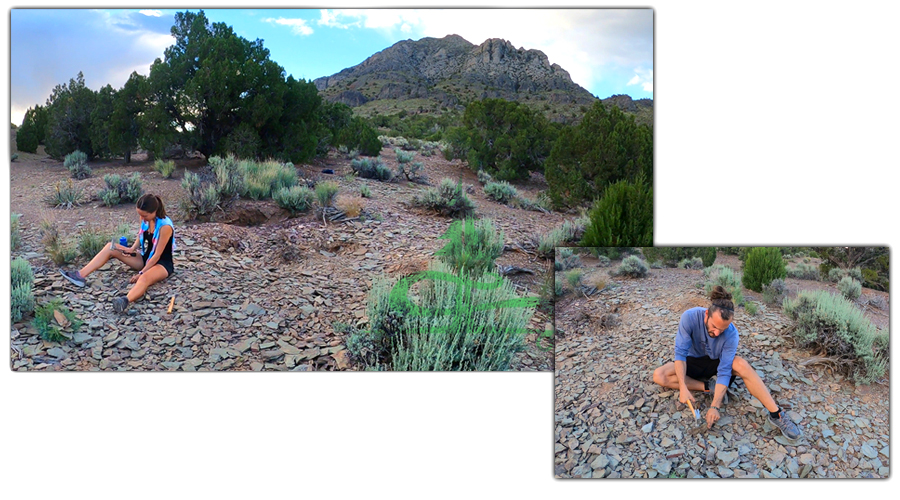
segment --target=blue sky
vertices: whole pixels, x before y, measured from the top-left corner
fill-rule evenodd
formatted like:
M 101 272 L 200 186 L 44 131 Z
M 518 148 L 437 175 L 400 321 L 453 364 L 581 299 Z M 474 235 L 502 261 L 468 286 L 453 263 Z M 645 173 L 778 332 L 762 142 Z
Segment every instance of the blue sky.
M 203 9 L 211 22 L 225 22 L 245 39 L 263 39 L 271 58 L 296 78 L 312 79 L 337 73 L 402 40 L 458 34 L 476 45 L 489 38 L 504 38 L 517 47 L 541 50 L 571 74 L 572 79 L 602 99 L 614 94 L 628 94 L 635 98 L 653 97 L 653 10 L 573 10 L 527 9 L 505 10 L 428 9 L 308 10 L 282 9 Z M 44 103 L 55 85 L 67 82 L 82 70 L 87 85 L 96 90 L 108 83 L 119 89 L 132 71 L 147 75 L 152 62 L 175 40 L 169 35 L 177 9 L 11 9 L 11 122 L 20 124 L 26 108 Z

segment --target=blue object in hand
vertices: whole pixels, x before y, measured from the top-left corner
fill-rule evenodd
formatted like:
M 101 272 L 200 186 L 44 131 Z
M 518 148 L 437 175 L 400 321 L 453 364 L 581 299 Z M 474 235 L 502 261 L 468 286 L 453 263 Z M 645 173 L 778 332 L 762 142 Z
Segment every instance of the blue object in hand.
M 125 236 L 121 237 L 120 236 L 119 243 L 122 246 L 127 246 L 127 237 L 123 237 Z

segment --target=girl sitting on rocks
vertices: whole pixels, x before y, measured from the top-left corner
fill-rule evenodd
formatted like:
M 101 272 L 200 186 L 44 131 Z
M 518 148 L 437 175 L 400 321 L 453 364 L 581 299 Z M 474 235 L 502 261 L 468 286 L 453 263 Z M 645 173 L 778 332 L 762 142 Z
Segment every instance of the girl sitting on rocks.
M 162 200 L 156 195 L 146 194 L 136 201 L 136 210 L 141 220 L 141 227 L 134 244 L 129 248 L 113 243 L 105 247 L 84 268 L 74 272 L 61 269 L 61 275 L 77 286 L 85 287 L 85 277 L 102 267 L 112 258 L 119 260 L 139 272 L 128 281 L 136 285 L 125 295 L 112 300 L 114 310 L 119 313 L 124 312 L 130 303 L 135 301 L 144 295 L 148 287 L 167 278 L 174 272 L 173 252 L 175 248 L 173 223 L 166 215 Z M 141 248 L 141 256 L 136 253 L 138 248 Z

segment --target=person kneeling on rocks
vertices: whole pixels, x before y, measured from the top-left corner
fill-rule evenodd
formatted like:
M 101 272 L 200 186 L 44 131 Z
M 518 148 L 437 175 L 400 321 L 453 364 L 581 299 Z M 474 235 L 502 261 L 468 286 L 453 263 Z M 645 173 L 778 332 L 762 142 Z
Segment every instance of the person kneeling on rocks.
M 696 307 L 685 311 L 681 316 L 675 341 L 674 360 L 656 369 L 653 374 L 653 381 L 666 388 L 679 390 L 680 403 L 697 402 L 690 391 L 702 391 L 712 396 L 712 403 L 706 415 L 706 421 L 709 428 L 720 418 L 720 408 L 727 399 L 727 390 L 735 376 L 741 377 L 751 395 L 757 398 L 769 412 L 768 424 L 781 430 L 784 436 L 793 441 L 801 436 L 801 430 L 778 405 L 757 373 L 747 361 L 736 354 L 739 342 L 738 332 L 732 321 L 735 309 L 731 295 L 721 286 L 716 286 L 710 294 L 711 304 L 708 308 Z
M 143 296 L 149 286 L 161 281 L 174 273 L 173 252 L 175 248 L 174 239 L 174 228 L 171 219 L 167 217 L 163 203 L 160 197 L 150 194 L 144 194 L 136 203 L 136 211 L 141 220 L 141 227 L 134 244 L 129 248 L 113 243 L 105 247 L 86 265 L 78 271 L 60 270 L 61 275 L 77 286 L 85 287 L 85 278 L 94 271 L 102 267 L 113 257 L 139 272 L 128 281 L 135 285 L 127 294 L 113 299 L 113 309 L 119 313 L 124 312 L 128 305 Z M 135 253 L 141 248 L 141 255 Z

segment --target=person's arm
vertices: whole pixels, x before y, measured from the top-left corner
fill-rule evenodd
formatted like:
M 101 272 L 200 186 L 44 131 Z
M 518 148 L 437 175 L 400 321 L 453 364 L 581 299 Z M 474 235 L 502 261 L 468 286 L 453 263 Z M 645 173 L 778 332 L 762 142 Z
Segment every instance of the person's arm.
M 173 230 L 171 226 L 162 226 L 159 230 L 159 237 L 152 251 L 153 255 L 149 258 L 140 272 L 141 274 L 152 268 L 156 265 L 161 257 L 162 253 L 173 234 Z
M 685 382 L 686 370 L 686 358 L 690 352 L 691 345 L 692 345 L 687 315 L 683 314 L 679 323 L 678 330 L 675 341 L 674 358 L 675 371 L 679 387 L 679 400 L 684 404 L 688 400 L 695 401 L 695 400 L 686 386 Z
M 716 385 L 714 389 L 714 394 L 710 409 L 707 412 L 706 420 L 709 428 L 720 418 L 720 408 L 725 395 L 732 375 L 732 368 L 738 344 L 738 338 L 735 334 L 733 337 L 726 340 L 719 358 L 719 365 L 717 370 Z

